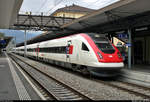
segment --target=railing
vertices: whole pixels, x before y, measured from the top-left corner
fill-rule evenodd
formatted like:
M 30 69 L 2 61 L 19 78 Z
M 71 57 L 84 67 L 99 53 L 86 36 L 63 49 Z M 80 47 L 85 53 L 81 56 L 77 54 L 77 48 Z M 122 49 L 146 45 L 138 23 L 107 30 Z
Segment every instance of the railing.
M 75 18 L 60 17 L 50 16 L 46 15 L 43 13 L 37 15 L 33 14 L 30 12 L 31 13 L 22 14 L 18 14 L 17 18 L 14 24 L 10 29 L 22 30 L 26 29 L 27 30 L 31 29 L 29 30 L 36 30 L 49 31 L 60 30 L 60 26 L 61 26 L 75 19 Z

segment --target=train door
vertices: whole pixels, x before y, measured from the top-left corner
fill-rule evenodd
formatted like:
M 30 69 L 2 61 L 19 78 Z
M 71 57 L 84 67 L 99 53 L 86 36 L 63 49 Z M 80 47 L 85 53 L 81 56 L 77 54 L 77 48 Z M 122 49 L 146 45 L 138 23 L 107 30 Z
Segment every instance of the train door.
M 77 46 L 74 46 L 74 59 L 75 63 L 80 63 L 80 56 L 81 58 L 80 54 L 81 50 L 80 48 L 81 44 L 80 46 L 81 42 L 81 41 L 77 39 L 75 39 L 75 45 Z
M 66 54 L 66 62 L 70 62 L 70 55 L 71 45 L 72 43 L 70 39 L 69 41 L 67 41 Z
M 36 57 L 38 61 L 39 55 L 39 45 L 37 45 L 36 52 L 36 56 L 38 57 Z

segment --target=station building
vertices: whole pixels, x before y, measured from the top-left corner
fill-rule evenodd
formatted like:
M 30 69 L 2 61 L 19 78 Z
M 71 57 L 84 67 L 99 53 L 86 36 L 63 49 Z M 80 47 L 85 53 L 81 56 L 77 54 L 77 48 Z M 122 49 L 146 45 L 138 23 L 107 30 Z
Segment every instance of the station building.
M 50 15 L 57 17 L 66 17 L 75 18 L 79 18 L 86 15 L 95 11 L 95 10 L 87 8 L 73 4 L 74 5 L 64 7 L 57 10 L 53 13 Z
M 150 64 L 150 30 L 148 26 L 144 27 L 138 29 L 135 29 L 135 36 L 133 38 L 133 43 L 134 45 L 132 49 L 133 49 L 133 51 L 132 55 L 134 56 L 133 60 L 134 64 Z

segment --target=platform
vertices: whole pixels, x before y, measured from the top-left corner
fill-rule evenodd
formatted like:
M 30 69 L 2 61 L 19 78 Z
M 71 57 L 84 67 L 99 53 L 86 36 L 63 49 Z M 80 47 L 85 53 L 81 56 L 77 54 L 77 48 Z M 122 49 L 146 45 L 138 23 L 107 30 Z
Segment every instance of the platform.
M 143 72 L 150 73 L 150 65 L 142 64 L 136 64 L 135 66 L 134 64 L 130 70 Z M 127 66 L 126 69 L 128 69 Z
M 37 93 L 36 95 L 36 93 L 31 86 L 26 80 L 21 73 L 17 68 L 11 61 L 7 56 L 7 54 L 3 53 L 0 56 L 0 100 L 41 100 L 41 99 Z
M 125 77 L 124 80 L 130 81 L 134 82 L 133 81 L 142 85 L 150 87 L 150 66 L 148 65 L 134 65 L 134 67 L 133 65 L 131 69 L 129 69 L 126 67 L 123 69 L 122 70 L 123 74 L 121 75 Z

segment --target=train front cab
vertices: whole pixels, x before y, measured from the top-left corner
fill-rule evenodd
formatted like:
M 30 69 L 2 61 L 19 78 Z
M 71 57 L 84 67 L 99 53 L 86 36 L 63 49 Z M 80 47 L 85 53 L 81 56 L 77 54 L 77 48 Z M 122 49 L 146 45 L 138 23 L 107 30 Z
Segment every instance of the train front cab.
M 87 40 L 94 51 L 98 61 L 96 63 L 96 61 L 89 66 L 88 69 L 92 74 L 99 76 L 114 76 L 118 74 L 121 68 L 125 67 L 124 66 L 122 57 L 119 51 L 109 40 L 104 37 L 100 37 L 99 35 L 93 34 L 92 33 L 92 37 L 90 34 L 89 36 L 85 35 L 84 36 Z M 90 38 L 88 37 L 90 36 Z

